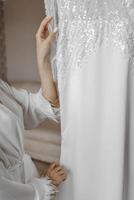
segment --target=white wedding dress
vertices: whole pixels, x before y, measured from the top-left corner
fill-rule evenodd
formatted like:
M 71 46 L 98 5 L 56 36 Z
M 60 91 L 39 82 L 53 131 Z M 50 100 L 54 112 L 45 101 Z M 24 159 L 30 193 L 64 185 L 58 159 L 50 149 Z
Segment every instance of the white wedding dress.
M 52 57 L 53 70 L 56 80 L 58 80 L 58 86 L 60 98 L 61 110 L 62 143 L 61 150 L 61 162 L 68 170 L 68 179 L 61 187 L 57 200 L 134 200 L 134 1 L 132 0 L 46 0 L 46 4 L 47 14 L 54 16 L 54 28 L 58 27 L 59 33 L 55 48 L 56 54 L 53 53 Z

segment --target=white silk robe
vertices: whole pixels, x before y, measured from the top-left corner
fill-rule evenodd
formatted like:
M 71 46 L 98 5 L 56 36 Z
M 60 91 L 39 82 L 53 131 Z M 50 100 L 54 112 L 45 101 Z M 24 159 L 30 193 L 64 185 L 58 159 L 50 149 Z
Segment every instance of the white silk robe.
M 24 129 L 31 129 L 39 125 L 43 121 L 47 118 L 52 118 L 50 119 L 56 120 L 56 110 L 52 109 L 50 104 L 44 99 L 41 93 L 41 89 L 37 94 L 30 94 L 25 90 L 17 90 L 1 80 L 0 81 L 0 135 L 0 200 L 50 200 L 52 196 L 51 195 L 55 193 L 56 189 L 48 178 L 40 178 L 36 168 L 31 159 L 30 156 L 26 155 L 24 149 Z

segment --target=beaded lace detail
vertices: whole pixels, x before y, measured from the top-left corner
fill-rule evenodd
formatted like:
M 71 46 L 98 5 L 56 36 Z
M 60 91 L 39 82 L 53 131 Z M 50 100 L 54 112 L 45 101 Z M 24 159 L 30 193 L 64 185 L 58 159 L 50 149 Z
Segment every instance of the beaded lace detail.
M 51 7 L 49 4 L 49 10 L 52 6 L 53 2 L 57 4 L 56 9 L 57 7 L 57 25 L 59 29 L 59 35 L 57 49 L 56 62 L 58 69 L 58 75 L 63 74 L 64 77 L 69 68 L 70 69 L 74 70 L 78 68 L 81 68 L 83 64 L 89 56 L 92 53 L 104 42 L 108 43 L 109 40 L 113 42 L 114 45 L 119 48 L 121 53 L 129 55 L 130 59 L 130 67 L 133 67 L 134 63 L 134 0 L 57 0 L 51 0 Z M 53 15 L 53 13 L 49 12 Z

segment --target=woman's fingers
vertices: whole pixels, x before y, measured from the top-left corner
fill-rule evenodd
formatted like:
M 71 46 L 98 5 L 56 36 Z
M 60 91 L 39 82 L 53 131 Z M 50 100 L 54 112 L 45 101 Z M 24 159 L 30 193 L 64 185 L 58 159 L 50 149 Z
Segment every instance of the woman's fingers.
M 56 162 L 54 162 L 49 166 L 48 171 L 49 172 L 50 172 L 55 169 L 58 165 L 58 163 Z
M 60 182 L 61 182 L 66 179 L 67 175 L 64 168 L 65 167 L 59 166 L 59 164 L 55 162 L 51 164 L 48 170 L 47 174 L 51 180 L 52 179 L 53 181 Z
M 62 182 L 66 180 L 66 176 L 64 175 L 62 175 L 58 177 L 55 181 L 58 186 L 61 182 Z
M 57 178 L 63 175 L 66 176 L 66 172 L 65 172 L 64 168 L 60 167 L 56 167 L 58 168 L 54 169 L 55 178 Z
M 58 176 L 65 175 L 65 172 L 62 170 L 61 169 L 58 173 Z
M 62 181 L 65 181 L 67 177 L 65 176 L 67 175 L 61 175 L 60 178 Z
M 48 170 L 51 171 L 56 167 L 56 163 L 55 162 L 51 164 Z
M 51 44 L 53 42 L 56 40 L 57 32 L 51 32 L 53 33 L 49 33 L 49 35 L 47 39 L 47 42 Z
M 55 185 L 58 185 L 62 182 L 66 180 L 67 176 L 67 175 L 64 168 L 61 166 L 55 164 L 57 163 L 53 163 L 50 168 L 49 174 L 49 178 L 52 180 Z
M 53 18 L 50 16 L 46 17 L 45 17 L 43 21 L 41 23 L 36 35 L 38 37 L 44 38 L 46 33 L 48 30 L 48 25 L 51 21 Z
M 64 169 L 60 166 L 59 166 L 55 168 L 55 172 L 57 172 L 62 170 Z
M 56 163 L 52 163 L 49 167 L 46 174 L 48 175 L 46 176 L 50 176 L 51 172 L 52 172 L 56 165 Z

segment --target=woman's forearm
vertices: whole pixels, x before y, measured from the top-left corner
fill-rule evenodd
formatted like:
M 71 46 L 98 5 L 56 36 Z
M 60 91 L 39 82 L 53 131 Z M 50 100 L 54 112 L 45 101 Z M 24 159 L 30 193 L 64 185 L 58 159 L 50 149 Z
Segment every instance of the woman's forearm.
M 58 107 L 59 105 L 58 99 L 58 95 L 56 85 L 54 81 L 53 82 L 53 77 L 52 72 L 51 65 L 50 61 L 46 60 L 45 60 L 43 64 L 39 68 L 40 77 L 41 81 L 42 90 L 42 94 L 44 97 L 45 98 L 49 101 L 50 101 L 53 106 Z
M 56 38 L 57 32 L 53 32 L 49 33 L 48 28 L 48 24 L 51 22 L 52 18 L 53 17 L 46 17 L 41 23 L 41 24 L 36 35 L 37 49 L 37 57 L 39 72 L 41 80 L 42 89 L 42 93 L 44 97 L 45 98 L 50 102 L 52 106 L 57 107 L 59 107 L 58 95 L 55 82 L 54 82 L 52 73 L 50 57 L 51 53 L 52 44 L 53 42 Z

